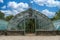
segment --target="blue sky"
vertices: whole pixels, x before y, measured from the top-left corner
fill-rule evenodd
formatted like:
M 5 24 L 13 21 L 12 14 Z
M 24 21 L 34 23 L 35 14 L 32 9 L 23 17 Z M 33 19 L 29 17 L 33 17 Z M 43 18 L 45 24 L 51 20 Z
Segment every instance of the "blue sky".
M 55 12 L 57 12 L 60 8 L 60 1 L 58 0 L 0 0 L 0 12 L 1 10 L 4 14 L 5 13 L 6 16 L 11 15 L 15 15 L 29 8 L 30 7 L 33 9 L 38 11 L 44 14 L 50 18 L 54 17 L 55 16 Z

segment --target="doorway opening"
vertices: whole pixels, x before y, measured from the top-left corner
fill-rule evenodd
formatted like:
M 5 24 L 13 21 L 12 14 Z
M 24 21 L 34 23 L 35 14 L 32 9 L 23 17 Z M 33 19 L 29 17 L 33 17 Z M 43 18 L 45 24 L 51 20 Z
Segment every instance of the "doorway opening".
M 29 19 L 26 23 L 26 25 L 25 32 L 30 34 L 35 33 L 35 19 Z

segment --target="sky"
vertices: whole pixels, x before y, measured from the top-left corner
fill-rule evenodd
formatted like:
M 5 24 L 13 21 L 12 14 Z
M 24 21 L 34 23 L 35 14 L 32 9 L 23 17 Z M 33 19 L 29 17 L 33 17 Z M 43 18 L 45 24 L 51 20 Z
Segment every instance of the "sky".
M 11 15 L 15 15 L 19 13 L 28 9 L 29 8 L 31 8 L 40 12 L 47 16 L 47 17 L 52 18 L 54 17 L 56 13 L 60 8 L 60 0 L 0 0 L 0 11 L 3 12 L 6 16 Z

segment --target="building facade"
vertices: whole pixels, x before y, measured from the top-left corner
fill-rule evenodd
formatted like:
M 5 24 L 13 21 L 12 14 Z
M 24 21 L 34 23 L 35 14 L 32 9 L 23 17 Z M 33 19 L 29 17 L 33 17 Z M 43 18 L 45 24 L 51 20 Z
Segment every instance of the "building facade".
M 52 21 L 45 15 L 37 11 L 30 8 L 29 9 L 18 14 L 12 18 L 9 22 L 7 29 L 9 31 L 19 31 L 21 34 L 23 32 L 24 35 L 28 33 L 29 33 L 39 34 L 37 33 L 41 34 L 38 32 L 45 31 L 54 31 L 55 30 L 55 26 L 54 28 Z

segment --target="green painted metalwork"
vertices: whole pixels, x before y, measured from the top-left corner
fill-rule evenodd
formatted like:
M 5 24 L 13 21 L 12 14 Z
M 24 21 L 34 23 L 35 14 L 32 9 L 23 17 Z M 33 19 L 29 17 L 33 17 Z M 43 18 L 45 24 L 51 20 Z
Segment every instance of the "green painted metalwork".
M 53 25 L 51 21 L 48 17 L 41 13 L 37 11 L 30 9 L 27 10 L 18 14 L 9 21 L 8 30 L 14 30 L 18 31 L 18 30 L 26 32 L 24 31 L 26 31 L 26 27 L 27 27 L 26 23 L 29 23 L 28 20 L 33 19 L 35 20 L 34 25 L 35 23 L 34 28 L 35 26 L 35 32 L 40 31 L 53 31 L 55 27 Z M 28 27 L 29 27 L 29 26 L 28 25 Z

